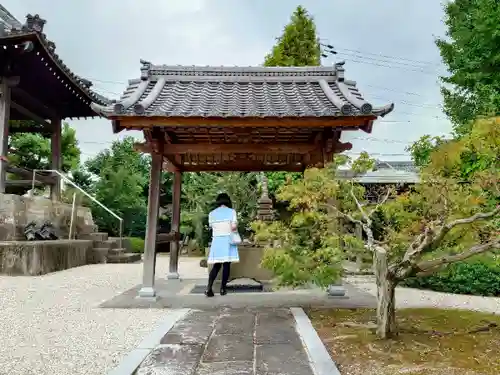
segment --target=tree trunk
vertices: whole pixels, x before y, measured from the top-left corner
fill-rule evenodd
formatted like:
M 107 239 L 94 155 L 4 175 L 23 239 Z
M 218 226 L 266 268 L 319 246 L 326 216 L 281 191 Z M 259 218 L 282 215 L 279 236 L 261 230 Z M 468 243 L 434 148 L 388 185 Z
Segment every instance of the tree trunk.
M 397 334 L 397 330 L 395 318 L 395 291 L 396 283 L 393 279 L 389 271 L 388 266 L 387 253 L 382 247 L 376 247 L 374 255 L 375 259 L 375 270 L 377 289 L 377 328 L 376 332 L 378 337 L 382 339 L 386 339 L 392 337 Z

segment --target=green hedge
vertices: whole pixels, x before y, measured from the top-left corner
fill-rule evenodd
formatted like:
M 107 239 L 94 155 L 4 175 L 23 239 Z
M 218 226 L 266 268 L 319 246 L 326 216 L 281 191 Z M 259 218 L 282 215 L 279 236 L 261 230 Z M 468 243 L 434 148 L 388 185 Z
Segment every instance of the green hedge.
M 459 263 L 450 265 L 445 271 L 431 276 L 410 278 L 403 283 L 402 286 L 450 293 L 474 295 L 485 296 L 500 296 L 500 262 L 495 262 L 478 261 L 469 263 Z
M 137 237 L 130 237 L 129 239 L 131 246 L 131 248 L 132 252 L 137 253 L 143 253 L 144 249 L 144 239 Z

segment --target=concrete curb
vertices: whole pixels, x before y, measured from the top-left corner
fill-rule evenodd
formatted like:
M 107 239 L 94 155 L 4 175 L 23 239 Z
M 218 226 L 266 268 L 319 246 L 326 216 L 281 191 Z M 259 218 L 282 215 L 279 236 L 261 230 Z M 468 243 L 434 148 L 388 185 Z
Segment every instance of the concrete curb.
M 143 341 L 124 358 L 117 367 L 110 371 L 107 375 L 133 375 L 139 366 L 149 353 L 158 345 L 165 334 L 173 327 L 176 322 L 184 317 L 192 309 L 176 309 L 168 312 L 166 317 L 161 322 L 157 329 L 144 338 Z
M 296 329 L 304 344 L 308 356 L 310 360 L 312 369 L 315 375 L 341 375 L 336 365 L 319 337 L 310 320 L 302 308 L 290 308 L 296 322 Z

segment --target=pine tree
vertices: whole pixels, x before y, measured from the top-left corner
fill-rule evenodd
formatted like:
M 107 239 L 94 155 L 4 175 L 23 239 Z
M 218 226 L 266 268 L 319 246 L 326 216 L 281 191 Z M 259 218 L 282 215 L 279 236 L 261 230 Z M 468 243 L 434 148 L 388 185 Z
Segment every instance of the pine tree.
M 278 39 L 270 54 L 266 55 L 264 66 L 318 66 L 321 62 L 321 53 L 319 41 L 316 31 L 316 27 L 314 21 L 305 8 L 299 5 L 292 15 L 290 21 L 285 27 L 283 33 Z

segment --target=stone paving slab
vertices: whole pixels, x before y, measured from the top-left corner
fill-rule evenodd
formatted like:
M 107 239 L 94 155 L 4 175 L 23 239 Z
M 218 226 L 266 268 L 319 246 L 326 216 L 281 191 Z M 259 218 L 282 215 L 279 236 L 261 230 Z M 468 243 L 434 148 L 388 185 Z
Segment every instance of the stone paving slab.
M 137 370 L 136 375 L 259 375 L 313 375 L 308 355 L 296 330 L 294 317 L 288 308 L 268 309 L 262 308 L 240 309 L 221 308 L 208 311 L 193 311 L 175 324 L 172 328 L 162 339 L 160 345 L 149 354 Z

